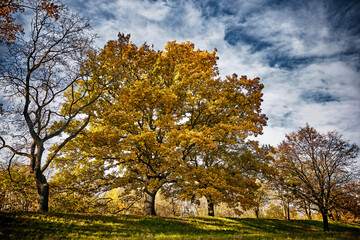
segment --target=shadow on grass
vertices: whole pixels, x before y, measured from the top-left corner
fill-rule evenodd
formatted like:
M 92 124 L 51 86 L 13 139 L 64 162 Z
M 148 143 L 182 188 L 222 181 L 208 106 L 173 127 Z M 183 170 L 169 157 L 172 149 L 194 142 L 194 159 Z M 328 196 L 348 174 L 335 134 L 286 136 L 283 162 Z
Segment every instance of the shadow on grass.
M 239 222 L 244 228 L 248 228 L 254 230 L 271 233 L 292 232 L 305 233 L 310 232 L 323 232 L 323 225 L 322 221 L 312 220 L 290 220 L 268 219 L 253 219 L 249 218 L 241 219 L 232 218 L 232 220 Z M 360 228 L 355 226 L 350 225 L 337 222 L 329 222 L 330 231 L 341 232 L 352 232 L 360 234 Z
M 148 237 L 160 235 L 165 236 L 169 235 L 180 236 L 185 235 L 192 236 L 235 234 L 235 231 L 221 230 L 210 230 L 202 229 L 197 226 L 177 218 L 172 219 L 168 218 L 124 215 L 114 216 L 108 216 L 84 214 L 68 214 L 50 213 L 46 214 L 32 213 L 0 213 L 0 239 L 4 238 L 9 239 L 50 239 L 54 238 L 59 239 L 92 238 L 118 238 L 137 237 L 140 239 L 144 236 Z
M 46 214 L 32 213 L 0 213 L 0 239 L 103 239 L 122 239 L 126 238 L 137 239 L 153 238 L 162 239 L 168 236 L 180 239 L 184 236 L 188 239 L 272 239 L 286 239 L 287 237 L 299 239 L 323 239 L 328 236 L 335 237 L 326 239 L 336 239 L 337 235 L 343 239 L 359 239 L 360 233 L 360 228 L 340 223 L 330 223 L 331 235 L 322 232 L 322 221 L 298 220 L 254 219 L 216 218 L 205 217 L 199 218 L 173 218 L 151 217 L 128 215 L 72 214 L 50 213 Z

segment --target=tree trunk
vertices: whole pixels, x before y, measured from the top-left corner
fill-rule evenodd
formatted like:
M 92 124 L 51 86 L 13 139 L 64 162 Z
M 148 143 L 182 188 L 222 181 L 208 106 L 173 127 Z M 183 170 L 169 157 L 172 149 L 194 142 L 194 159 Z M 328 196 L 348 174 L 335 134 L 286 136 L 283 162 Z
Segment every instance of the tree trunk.
M 256 217 L 257 218 L 259 218 L 259 210 L 260 209 L 256 208 L 254 210 Z
M 35 174 L 36 183 L 38 194 L 38 204 L 37 211 L 40 212 L 48 212 L 49 192 L 49 186 L 44 175 L 38 170 Z
M 287 207 L 286 205 L 287 210 L 286 208 L 287 216 L 287 220 L 290 220 L 290 205 L 288 201 L 287 203 Z
M 321 210 L 321 212 L 323 220 L 323 230 L 325 231 L 329 231 L 328 215 L 328 214 L 327 210 Z
M 158 190 L 145 190 L 144 208 L 144 215 L 149 216 L 149 215 L 156 216 L 155 205 L 155 198 Z
M 214 203 L 208 201 L 208 216 L 214 216 Z
M 310 202 L 308 205 L 306 202 L 306 200 L 304 200 L 304 205 L 305 213 L 308 219 L 308 220 L 312 220 L 312 214 L 310 206 Z
M 285 219 L 290 220 L 290 203 L 286 200 L 282 200 L 282 204 L 284 216 Z

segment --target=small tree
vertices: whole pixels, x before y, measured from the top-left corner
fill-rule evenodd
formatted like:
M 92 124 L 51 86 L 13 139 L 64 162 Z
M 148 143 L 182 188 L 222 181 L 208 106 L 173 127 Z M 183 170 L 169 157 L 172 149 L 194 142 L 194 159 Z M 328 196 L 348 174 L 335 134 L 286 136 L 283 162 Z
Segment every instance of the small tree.
M 264 206 L 270 199 L 267 192 L 268 192 L 265 185 L 263 183 L 260 188 L 255 191 L 252 192 L 252 197 L 254 204 L 254 206 L 252 207 L 255 214 L 256 218 L 259 218 L 263 212 L 261 208 L 264 207 Z
M 235 143 L 218 146 L 217 151 L 209 151 L 195 152 L 189 156 L 189 161 L 187 161 L 176 184 L 180 190 L 180 198 L 186 198 L 191 199 L 205 197 L 208 205 L 208 216 L 215 216 L 215 205 L 222 202 L 227 204 L 235 210 L 240 206 L 244 209 L 252 208 L 260 205 L 257 192 L 260 187 L 260 183 L 259 179 L 263 178 L 268 169 L 268 164 L 272 158 L 270 155 L 272 148 L 268 146 L 260 146 L 258 142 L 254 141 L 250 141 L 245 143 Z
M 283 173 L 286 178 L 287 187 L 298 197 L 306 200 L 317 207 L 323 218 L 324 232 L 329 230 L 328 218 L 330 211 L 336 207 L 339 202 L 347 193 L 344 187 L 348 184 L 355 181 L 358 176 L 356 168 L 356 158 L 360 148 L 355 144 L 350 144 L 349 141 L 342 139 L 341 135 L 334 131 L 326 134 L 320 134 L 313 128 L 307 125 L 296 132 L 286 135 L 286 139 L 277 147 L 278 153 L 278 165 L 283 171 Z
M 273 167 L 275 171 L 272 178 L 271 178 L 269 182 L 271 186 L 274 191 L 274 197 L 275 197 L 279 200 L 280 200 L 282 208 L 283 208 L 285 218 L 289 220 L 290 220 L 290 210 L 291 206 L 294 202 L 294 197 L 295 199 L 293 192 L 287 187 L 288 175 L 287 177 L 288 172 L 283 170 L 281 167 L 277 166 L 278 162 L 275 161 Z
M 71 13 L 63 4 L 56 2 L 56 16 L 44 6 L 44 1 L 30 0 L 27 10 L 32 11 L 31 31 L 29 37 L 19 38 L 8 49 L 10 54 L 2 60 L 2 66 L 0 78 L 1 86 L 7 94 L 6 99 L 12 104 L 6 103 L 4 107 L 4 114 L 0 139 L 0 149 L 6 148 L 10 150 L 16 155 L 28 158 L 30 170 L 35 180 L 38 194 L 38 211 L 48 212 L 49 187 L 44 173 L 56 155 L 69 141 L 77 136 L 87 125 L 91 117 L 88 107 L 101 95 L 101 87 L 93 83 L 89 77 L 89 73 L 81 70 L 84 66 L 84 58 L 91 49 L 90 45 L 93 36 L 89 32 L 90 27 L 87 21 L 78 15 Z M 44 163 L 44 157 L 48 148 L 53 145 L 56 141 L 60 141 L 48 156 Z M 82 89 L 81 94 L 77 93 L 77 89 Z M 61 137 L 66 130 L 67 135 Z M 67 97 L 66 103 L 63 94 Z
M 26 211 L 33 210 L 35 207 L 34 196 L 36 196 L 35 184 L 31 177 L 28 173 L 28 170 L 26 166 L 22 164 L 15 164 L 17 165 L 9 166 L 6 168 L 0 166 L 0 210 L 21 210 Z
M 331 210 L 331 212 L 330 217 L 335 220 L 338 221 L 343 220 L 347 220 L 351 219 L 355 220 L 360 218 L 360 182 L 348 184 L 341 190 L 341 194 L 343 194 L 343 198 L 339 199 L 334 209 Z

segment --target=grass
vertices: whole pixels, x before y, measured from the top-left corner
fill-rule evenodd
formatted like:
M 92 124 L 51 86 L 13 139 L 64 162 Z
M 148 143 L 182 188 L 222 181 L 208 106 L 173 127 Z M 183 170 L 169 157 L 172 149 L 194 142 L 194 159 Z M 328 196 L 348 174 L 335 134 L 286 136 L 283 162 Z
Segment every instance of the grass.
M 299 220 L 254 219 L 220 218 L 203 217 L 201 218 L 170 218 L 121 215 L 66 214 L 50 213 L 46 214 L 34 213 L 23 213 L 0 213 L 0 239 L 194 239 L 198 240 L 203 239 L 295 239 L 340 239 L 344 240 L 349 239 L 360 239 L 360 225 L 335 222 L 330 222 L 330 232 L 322 232 L 322 221 Z

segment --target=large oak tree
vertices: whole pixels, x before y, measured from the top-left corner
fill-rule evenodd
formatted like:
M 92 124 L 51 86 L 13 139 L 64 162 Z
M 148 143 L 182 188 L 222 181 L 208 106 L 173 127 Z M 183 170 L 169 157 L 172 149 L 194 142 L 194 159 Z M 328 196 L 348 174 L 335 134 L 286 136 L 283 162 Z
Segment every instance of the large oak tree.
M 83 133 L 79 139 L 72 144 L 82 150 L 73 152 L 82 152 L 91 163 L 98 161 L 103 162 L 104 166 L 114 166 L 107 174 L 115 174 L 132 188 L 140 188 L 144 193 L 144 215 L 155 215 L 155 197 L 161 187 L 177 180 L 180 173 L 180 167 L 188 160 L 191 154 L 204 151 L 216 151 L 221 144 L 232 142 L 235 138 L 244 139 L 250 135 L 260 134 L 266 122 L 265 114 L 261 114 L 262 88 L 259 78 L 249 79 L 245 76 L 239 77 L 235 74 L 224 79 L 219 78 L 216 52 L 197 50 L 191 42 L 182 43 L 168 42 L 163 51 L 157 51 L 145 44 L 139 47 L 129 41 L 130 35 L 119 34 L 118 40 L 108 42 L 98 55 L 94 55 L 88 66 L 94 79 L 111 80 L 112 84 L 97 104 L 94 113 L 97 117 L 90 124 L 90 129 Z M 65 152 L 61 159 L 72 159 Z M 86 168 L 87 164 L 80 164 Z

